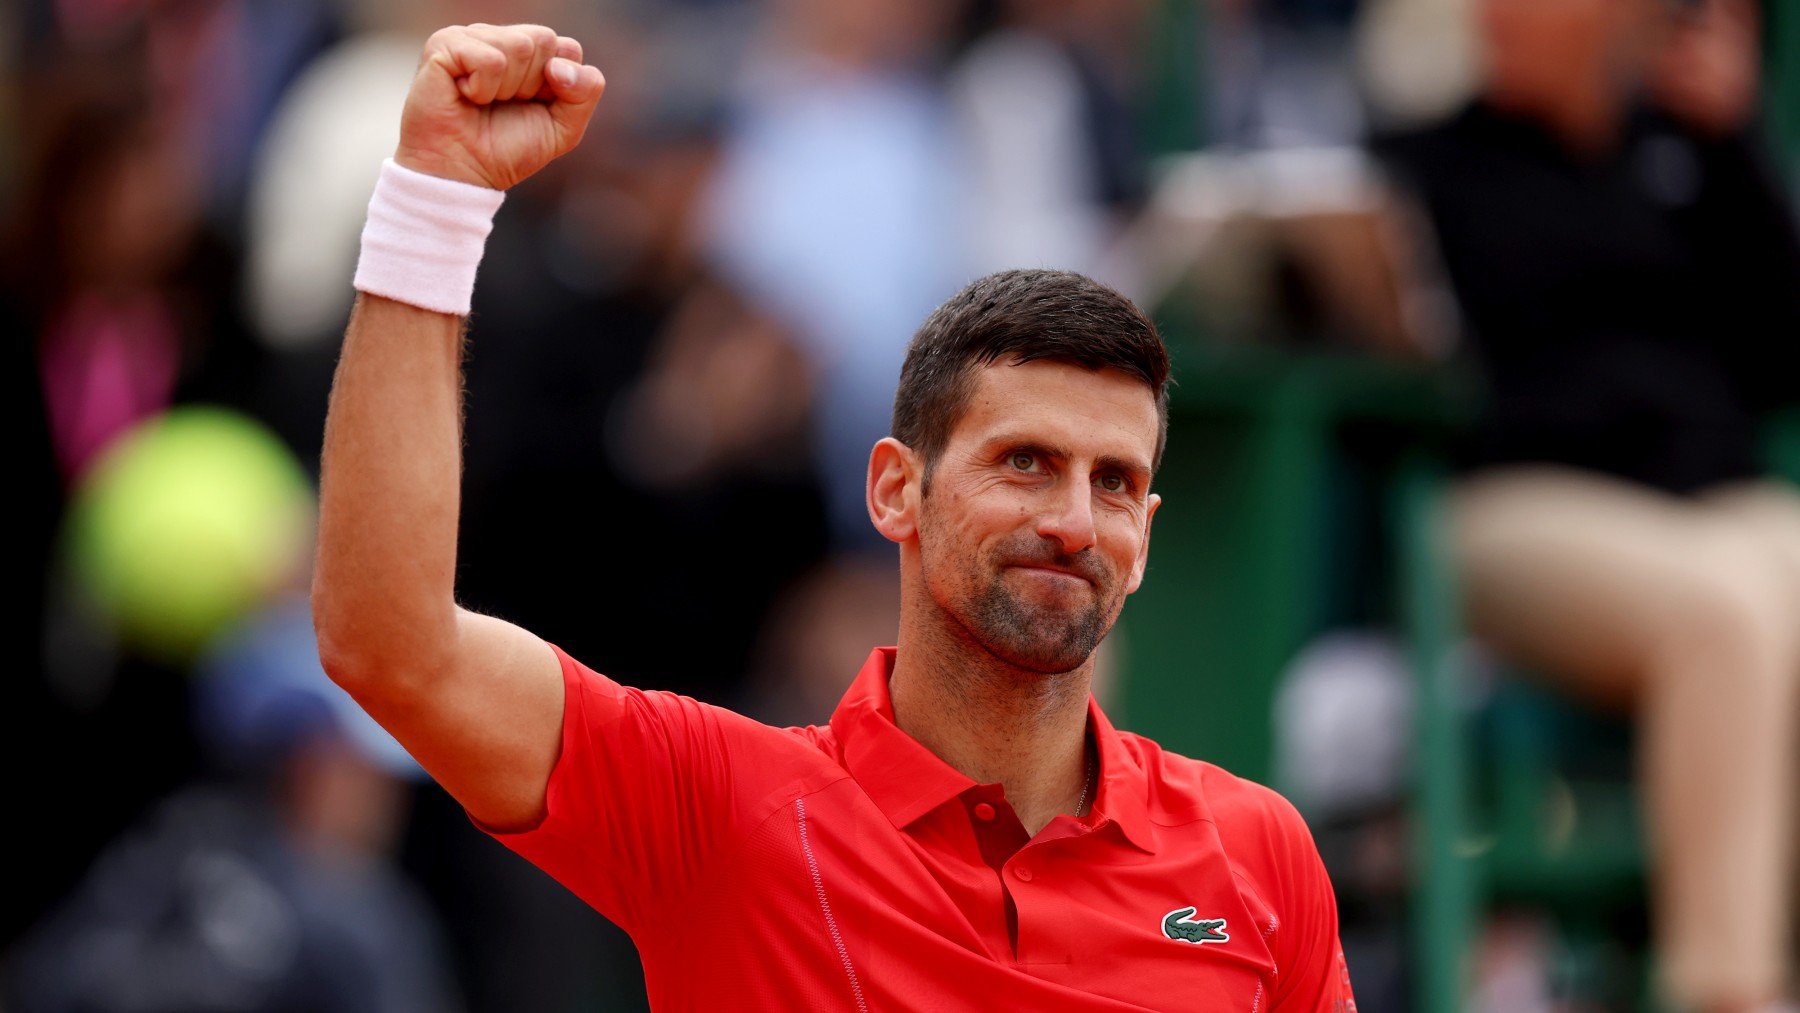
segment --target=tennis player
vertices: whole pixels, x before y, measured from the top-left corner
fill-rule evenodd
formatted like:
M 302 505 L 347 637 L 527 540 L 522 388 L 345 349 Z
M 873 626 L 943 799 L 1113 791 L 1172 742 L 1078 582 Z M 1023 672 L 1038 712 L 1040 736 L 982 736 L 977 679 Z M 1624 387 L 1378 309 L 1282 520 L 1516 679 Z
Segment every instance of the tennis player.
M 1303 819 L 1275 792 L 1113 727 L 1090 693 L 1095 649 L 1143 578 L 1157 497 L 1150 488 L 1166 434 L 1168 358 L 1154 326 L 1126 298 L 1077 274 L 1021 270 L 981 278 L 935 312 L 916 335 L 901 375 L 891 435 L 871 448 L 866 492 L 872 524 L 898 547 L 903 600 L 897 646 L 873 649 L 826 726 L 779 729 L 686 697 L 625 687 L 515 625 L 458 607 L 454 596 L 464 321 L 485 235 L 505 191 L 578 143 L 605 83 L 574 41 L 541 26 L 444 28 L 428 41 L 403 114 L 400 143 L 373 196 L 355 283 L 360 293 L 341 354 L 326 427 L 315 619 L 325 668 L 459 800 L 471 820 L 628 931 L 638 945 L 655 1009 L 1354 1011 L 1331 886 Z M 635 594 L 632 572 L 569 574 L 592 594 L 599 623 L 609 595 Z M 669 650 L 706 651 L 704 630 Z M 754 517 L 743 519 L 742 539 L 760 538 Z

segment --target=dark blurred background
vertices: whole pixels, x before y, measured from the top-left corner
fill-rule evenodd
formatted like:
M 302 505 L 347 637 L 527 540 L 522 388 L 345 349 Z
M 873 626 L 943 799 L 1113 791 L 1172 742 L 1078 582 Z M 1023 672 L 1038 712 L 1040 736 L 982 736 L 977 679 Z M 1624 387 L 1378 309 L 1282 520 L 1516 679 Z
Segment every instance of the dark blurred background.
M 630 940 L 489 838 L 319 671 L 306 605 L 321 428 L 365 207 L 425 37 L 442 24 L 541 22 L 580 39 L 610 85 L 583 146 L 507 195 L 474 293 L 458 587 L 463 603 L 519 623 L 625 683 L 684 692 L 781 725 L 823 723 L 868 649 L 895 636 L 895 560 L 866 522 L 861 485 L 910 333 L 932 308 L 978 274 L 1016 265 L 1079 269 L 1117 286 L 1157 315 L 1176 359 L 1174 416 L 1149 580 L 1105 649 L 1096 691 L 1120 725 L 1282 789 L 1304 809 L 1334 874 L 1358 1003 L 1364 1010 L 1764 1009 L 1794 982 L 1792 832 L 1766 820 L 1725 835 L 1762 849 L 1682 855 L 1669 887 L 1663 844 L 1710 817 L 1655 759 L 1738 737 L 1759 751 L 1714 755 L 1706 776 L 1747 785 L 1731 812 L 1800 809 L 1800 644 L 1800 497 L 1794 342 L 1800 334 L 1800 262 L 1791 200 L 1800 181 L 1800 4 L 1742 0 L 17 0 L 0 11 L 0 317 L 11 355 L 20 560 L 8 568 L 18 665 L 3 695 L 10 880 L 0 912 L 0 1008 L 12 1010 L 628 1010 L 645 1006 Z M 1566 643 L 1656 644 L 1666 615 L 1719 617 L 1694 635 L 1770 644 L 1755 695 L 1692 727 L 1673 685 L 1705 702 L 1731 653 L 1579 652 Z M 1713 917 L 1687 894 L 1734 874 L 1732 889 L 1766 898 L 1741 950 L 1782 954 L 1707 976 L 1658 920 Z M 1528 464 L 1605 481 L 1600 494 L 1471 502 L 1472 482 Z M 1619 580 L 1589 587 L 1552 571 L 1569 559 Z M 1700 589 L 1679 602 L 1641 603 L 1647 586 Z

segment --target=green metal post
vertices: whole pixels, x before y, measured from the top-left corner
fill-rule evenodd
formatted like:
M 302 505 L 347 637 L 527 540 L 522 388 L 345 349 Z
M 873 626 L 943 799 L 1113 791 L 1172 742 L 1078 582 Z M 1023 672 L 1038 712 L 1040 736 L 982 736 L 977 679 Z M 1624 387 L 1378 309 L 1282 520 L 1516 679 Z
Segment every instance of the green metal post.
M 1403 465 L 1396 483 L 1395 535 L 1401 552 L 1402 572 L 1400 609 L 1418 679 L 1415 751 L 1416 804 L 1414 889 L 1418 1003 L 1419 1013 L 1458 1013 L 1476 914 L 1476 887 L 1473 862 L 1462 841 L 1469 825 L 1468 789 L 1471 767 L 1463 709 L 1461 673 L 1455 661 L 1459 605 L 1446 549 L 1441 499 L 1445 480 L 1438 465 L 1420 457 Z

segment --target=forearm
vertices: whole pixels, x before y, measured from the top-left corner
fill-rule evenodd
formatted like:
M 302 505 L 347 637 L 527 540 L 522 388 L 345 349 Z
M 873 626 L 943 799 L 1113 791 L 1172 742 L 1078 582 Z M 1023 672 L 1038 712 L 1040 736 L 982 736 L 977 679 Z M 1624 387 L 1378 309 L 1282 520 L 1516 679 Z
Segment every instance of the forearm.
M 359 297 L 346 334 L 332 389 L 324 439 L 317 562 L 314 576 L 313 607 L 322 660 L 339 682 L 403 677 L 407 671 L 439 670 L 455 640 L 454 574 L 460 487 L 462 318 L 429 311 L 365 293 Z

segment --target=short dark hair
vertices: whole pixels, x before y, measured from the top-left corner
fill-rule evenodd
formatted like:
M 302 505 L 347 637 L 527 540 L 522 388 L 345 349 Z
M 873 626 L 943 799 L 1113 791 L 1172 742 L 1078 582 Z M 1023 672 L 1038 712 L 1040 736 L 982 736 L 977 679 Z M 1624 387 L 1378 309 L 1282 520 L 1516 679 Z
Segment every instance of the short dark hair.
M 936 309 L 913 336 L 902 370 L 893 408 L 892 436 L 924 457 L 926 482 L 972 394 L 977 370 L 1002 360 L 1016 364 L 1044 360 L 1073 363 L 1092 370 L 1113 368 L 1141 379 L 1156 401 L 1158 432 L 1152 467 L 1159 466 L 1166 440 L 1170 367 L 1166 348 L 1153 322 L 1124 295 L 1090 278 L 1072 272 L 1036 269 L 1002 271 L 977 279 Z

